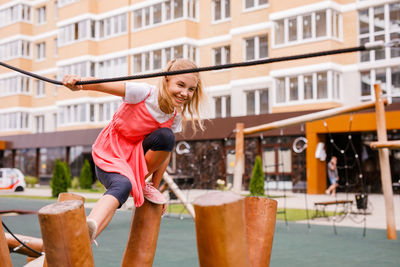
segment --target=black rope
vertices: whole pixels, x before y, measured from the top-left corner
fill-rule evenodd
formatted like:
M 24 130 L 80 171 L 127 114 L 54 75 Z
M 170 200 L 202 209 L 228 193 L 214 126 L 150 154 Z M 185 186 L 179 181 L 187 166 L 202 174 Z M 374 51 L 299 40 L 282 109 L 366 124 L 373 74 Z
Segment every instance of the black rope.
M 4 222 L 2 222 L 3 227 L 23 246 L 26 247 L 26 248 L 34 253 L 39 255 L 40 256 L 44 254 L 28 246 L 22 241 L 12 233 L 10 229 L 6 226 Z
M 140 75 L 126 76 L 110 78 L 99 79 L 84 81 L 80 81 L 75 84 L 77 85 L 81 85 L 102 83 L 120 81 L 140 79 L 150 78 L 164 76 L 184 74 L 188 73 L 210 71 L 231 68 L 252 66 L 264 64 L 302 59 L 316 57 L 331 55 L 354 52 L 368 50 L 364 45 L 362 46 L 324 51 L 305 54 L 298 55 L 264 59 L 237 63 L 232 63 L 213 66 L 203 67 L 188 69 L 172 71 L 168 71 L 145 74 Z M 44 81 L 58 85 L 63 85 L 61 81 L 51 79 L 26 71 L 10 65 L 0 61 L 1 66 L 8 68 L 21 73 Z

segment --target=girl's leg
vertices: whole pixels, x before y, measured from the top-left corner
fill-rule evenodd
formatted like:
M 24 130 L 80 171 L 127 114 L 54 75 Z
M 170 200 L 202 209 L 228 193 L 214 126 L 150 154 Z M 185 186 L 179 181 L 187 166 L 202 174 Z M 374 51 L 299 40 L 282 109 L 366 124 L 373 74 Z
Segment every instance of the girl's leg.
M 91 211 L 88 217 L 88 219 L 92 219 L 96 221 L 97 225 L 97 230 L 96 234 L 92 238 L 94 239 L 104 230 L 111 220 L 116 210 L 119 206 L 120 204 L 118 200 L 118 199 L 111 195 L 106 194 L 101 197 L 95 205 L 93 209 Z
M 154 188 L 158 188 L 158 187 L 161 181 L 163 175 L 169 163 L 170 156 L 170 152 L 164 151 L 156 151 L 148 150 L 145 156 L 146 160 L 147 167 L 149 172 L 146 176 L 145 178 L 146 178 L 153 174 L 152 180 Z
M 117 208 L 121 207 L 122 204 L 125 203 L 128 198 L 132 188 L 131 181 L 130 183 L 129 179 L 122 175 L 117 173 L 112 173 L 106 172 L 102 170 L 96 166 L 96 172 L 97 176 L 100 181 L 107 189 L 105 193 L 97 202 L 87 218 L 89 229 L 91 235 L 91 239 L 94 239 L 104 230 L 111 220 Z

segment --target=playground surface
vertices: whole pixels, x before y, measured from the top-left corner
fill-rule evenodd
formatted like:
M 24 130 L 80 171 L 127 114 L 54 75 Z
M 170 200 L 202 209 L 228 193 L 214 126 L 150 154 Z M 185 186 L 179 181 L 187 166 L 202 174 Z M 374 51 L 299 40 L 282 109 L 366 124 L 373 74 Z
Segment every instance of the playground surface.
M 385 229 L 366 229 L 366 236 L 363 238 L 363 229 L 359 227 L 352 227 L 336 226 L 337 234 L 334 234 L 332 225 L 321 225 L 311 224 L 309 228 L 305 222 L 298 223 L 278 221 L 276 226 L 270 266 L 372 266 L 399 266 L 400 258 L 400 240 L 387 240 Z M 199 266 L 197 255 L 195 225 L 193 220 L 187 217 L 183 218 L 165 216 L 162 220 L 156 253 L 153 266 L 168 267 L 186 267 Z M 99 247 L 93 247 L 95 265 L 101 267 L 109 267 L 120 266 L 122 257 L 128 236 L 132 213 L 131 209 L 124 211 L 117 211 L 111 223 L 98 239 Z M 37 237 L 41 236 L 39 223 L 36 215 L 21 215 L 17 216 L 4 216 L 3 220 L 14 233 Z M 54 201 L 44 200 L 20 199 L 1 197 L 0 202 L 0 210 L 11 209 L 37 210 L 46 205 L 53 203 Z M 22 266 L 26 263 L 26 256 L 13 253 L 12 257 L 13 265 L 17 267 Z M 86 208 L 86 213 L 90 212 Z

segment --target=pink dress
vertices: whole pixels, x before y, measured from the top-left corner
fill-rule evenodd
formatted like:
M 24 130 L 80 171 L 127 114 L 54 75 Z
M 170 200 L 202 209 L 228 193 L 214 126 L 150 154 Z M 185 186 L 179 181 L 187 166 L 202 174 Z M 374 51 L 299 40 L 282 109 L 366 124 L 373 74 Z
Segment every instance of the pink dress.
M 134 199 L 135 206 L 138 207 L 142 205 L 144 201 L 142 189 L 145 183 L 144 179 L 148 172 L 143 150 L 142 143 L 146 136 L 160 128 L 171 128 L 176 112 L 172 118 L 163 123 L 156 121 L 149 112 L 145 104 L 146 99 L 136 104 L 122 103 L 114 115 L 112 120 L 102 131 L 93 145 L 92 154 L 94 162 L 99 168 L 107 172 L 113 172 L 121 174 L 127 177 L 130 181 L 132 185 L 132 189 L 131 194 Z

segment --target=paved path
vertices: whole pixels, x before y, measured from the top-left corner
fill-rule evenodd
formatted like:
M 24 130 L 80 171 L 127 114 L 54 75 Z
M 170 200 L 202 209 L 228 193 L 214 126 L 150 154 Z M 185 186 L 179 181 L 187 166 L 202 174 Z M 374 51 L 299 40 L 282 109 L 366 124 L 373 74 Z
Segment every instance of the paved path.
M 327 195 L 307 195 L 299 193 L 286 192 L 286 197 L 281 197 L 275 198 L 278 202 L 278 208 L 294 208 L 303 209 L 307 208 L 313 210 L 315 209 L 314 204 L 316 202 L 327 201 L 332 201 L 336 199 Z M 366 228 L 386 229 L 386 225 L 385 206 L 384 199 L 382 194 L 368 194 L 368 211 L 371 211 L 366 216 Z M 338 226 L 364 227 L 364 223 L 362 221 L 365 215 L 361 215 L 349 213 L 339 222 L 334 223 Z M 46 187 L 39 188 L 28 188 L 23 192 L 0 192 L 0 195 L 12 195 L 43 196 L 51 196 L 50 188 Z M 394 201 L 395 213 L 396 229 L 400 230 L 400 194 L 395 194 L 393 199 Z M 216 190 L 195 190 L 187 191 L 183 190 L 184 195 L 191 201 L 203 194 L 214 192 Z M 333 225 L 333 219 L 322 218 L 310 219 L 310 224 L 329 225 Z M 336 197 L 337 200 L 352 200 L 355 202 L 355 194 L 350 194 L 338 193 Z M 96 199 L 100 198 L 103 195 L 99 193 L 77 193 L 87 198 Z M 129 199 L 122 209 L 133 209 L 133 202 L 131 197 Z M 269 191 L 268 194 L 275 196 L 283 196 L 283 192 Z M 326 207 L 326 211 L 334 211 L 335 207 L 334 205 Z M 85 207 L 89 208 L 93 207 L 94 203 L 86 203 Z M 353 211 L 357 211 L 356 205 L 352 205 Z M 297 222 L 300 223 L 307 223 L 307 221 Z M 248 192 L 243 192 L 243 194 L 248 194 Z

